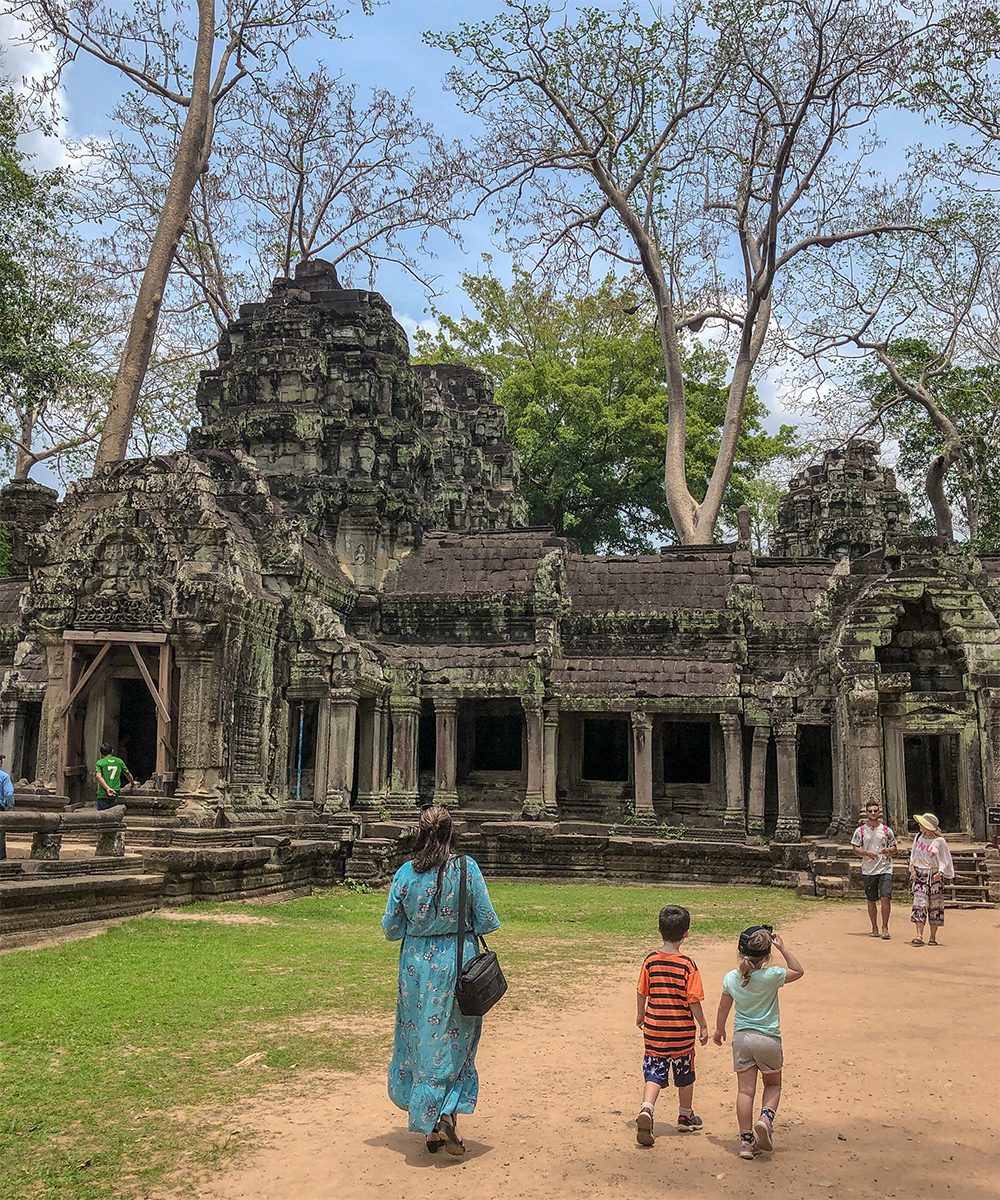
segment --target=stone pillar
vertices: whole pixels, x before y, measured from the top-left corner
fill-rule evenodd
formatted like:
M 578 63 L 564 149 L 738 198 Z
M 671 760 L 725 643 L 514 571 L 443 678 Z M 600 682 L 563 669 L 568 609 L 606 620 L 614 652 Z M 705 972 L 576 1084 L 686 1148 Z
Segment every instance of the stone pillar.
M 336 690 L 331 692 L 326 706 L 328 711 L 326 753 L 324 806 L 327 811 L 334 812 L 349 809 L 354 785 L 355 742 L 357 735 L 358 696 L 346 690 Z
M 543 758 L 542 781 L 543 805 L 547 816 L 556 816 L 558 811 L 557 790 L 558 769 L 559 711 L 555 704 L 545 705 L 543 723 Z
M 846 752 L 849 784 L 846 810 L 842 817 L 840 833 L 847 834 L 857 827 L 860 812 L 870 803 L 877 803 L 884 812 L 885 804 L 881 725 L 877 710 L 878 696 L 866 694 L 849 704 L 849 728 Z
M 434 802 L 455 809 L 458 805 L 456 776 L 457 756 L 457 697 L 438 697 L 433 700 L 436 724 L 436 750 Z
M 777 757 L 778 791 L 778 814 L 775 841 L 796 842 L 800 836 L 800 815 L 797 782 L 797 727 L 793 724 L 774 730 Z
M 526 785 L 522 816 L 531 819 L 537 819 L 544 815 L 543 784 L 543 730 L 541 705 L 534 699 L 525 697 L 521 699 L 525 715 L 526 779 Z
M 981 689 L 980 698 L 982 714 L 982 752 L 985 800 L 986 807 L 1000 805 L 1000 689 Z
M 15 734 L 20 708 L 19 702 L 15 699 L 4 701 L 0 706 L 0 754 L 6 759 L 2 768 L 11 773 L 12 778 L 17 778 L 16 772 L 22 764 L 14 762 L 14 757 L 16 741 Z
M 656 820 L 652 797 L 652 723 L 648 715 L 643 711 L 634 711 L 631 716 L 633 743 L 633 755 L 635 802 L 635 813 L 637 818 L 644 817 L 651 821 Z
M 724 823 L 725 828 L 745 832 L 746 825 L 744 798 L 743 743 L 742 722 L 737 714 L 723 713 L 720 718 L 724 741 L 726 804 Z
M 419 697 L 394 695 L 390 698 L 390 708 L 393 735 L 390 798 L 393 803 L 401 807 L 411 807 L 416 805 L 418 798 L 418 727 L 420 708 Z
M 176 791 L 178 795 L 217 796 L 221 776 L 222 754 L 219 685 L 215 651 L 182 644 L 175 645 L 174 658 L 179 671 L 178 731 L 176 748 L 178 772 Z
M 759 725 L 754 727 L 750 770 L 747 829 L 751 836 L 763 836 L 765 831 L 765 802 L 767 755 L 772 731 L 769 726 Z

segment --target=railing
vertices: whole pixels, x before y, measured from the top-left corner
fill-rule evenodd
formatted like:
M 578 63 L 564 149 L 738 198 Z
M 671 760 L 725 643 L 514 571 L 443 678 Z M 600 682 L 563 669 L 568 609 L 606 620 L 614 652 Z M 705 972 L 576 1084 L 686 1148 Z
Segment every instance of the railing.
M 21 809 L 0 812 L 0 860 L 6 857 L 5 834 L 32 834 L 30 859 L 53 861 L 60 859 L 63 837 L 96 834 L 95 856 L 121 858 L 125 852 L 125 805 L 120 804 L 101 811 L 46 812 Z

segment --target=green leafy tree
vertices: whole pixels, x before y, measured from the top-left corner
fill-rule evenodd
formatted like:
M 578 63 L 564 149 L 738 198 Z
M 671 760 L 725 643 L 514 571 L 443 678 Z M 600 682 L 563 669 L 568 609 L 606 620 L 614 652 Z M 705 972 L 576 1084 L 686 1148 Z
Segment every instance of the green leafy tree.
M 72 219 L 72 199 L 61 170 L 37 171 L 30 156 L 20 148 L 22 135 L 40 127 L 37 113 L 28 101 L 0 79 L 0 460 L 14 479 L 25 479 L 36 464 L 55 459 L 68 466 L 92 445 L 99 430 L 106 398 L 105 379 L 94 352 L 94 325 L 90 305 L 96 298 L 87 294 L 87 281 L 80 270 L 76 244 L 67 231 Z
M 985 551 L 1000 550 L 1000 457 L 995 449 L 1000 441 L 1000 365 L 994 364 L 951 365 L 938 371 L 934 379 L 934 398 L 939 409 L 957 432 L 961 447 L 959 470 L 947 473 L 943 481 L 946 497 L 974 548 Z M 946 437 L 929 421 L 925 411 L 902 398 L 897 384 L 885 370 L 868 369 L 861 378 L 864 397 L 882 416 L 886 433 L 899 443 L 897 472 L 910 491 L 915 504 L 914 523 L 918 531 L 932 536 L 937 526 L 923 484 L 929 465 L 945 451 Z M 941 358 L 924 340 L 906 339 L 890 343 L 889 350 L 897 372 L 906 380 L 916 380 Z
M 487 267 L 486 273 L 465 276 L 462 283 L 476 314 L 455 319 L 435 312 L 438 331 L 416 333 L 416 355 L 423 362 L 466 362 L 492 376 L 498 402 L 505 408 L 522 469 L 522 487 L 531 519 L 576 539 L 584 550 L 643 551 L 677 539 L 663 494 L 663 451 L 667 430 L 667 396 L 664 366 L 654 314 L 637 293 L 610 275 L 591 292 L 563 295 L 517 268 L 508 288 Z M 681 352 L 688 398 L 687 474 L 702 495 L 707 489 L 718 453 L 727 404 L 726 360 L 722 354 L 688 341 Z M 752 390 L 724 512 L 731 526 L 738 506 L 751 496 L 755 478 L 766 465 L 794 450 L 794 430 L 784 425 L 776 435 L 763 429 L 764 406 Z

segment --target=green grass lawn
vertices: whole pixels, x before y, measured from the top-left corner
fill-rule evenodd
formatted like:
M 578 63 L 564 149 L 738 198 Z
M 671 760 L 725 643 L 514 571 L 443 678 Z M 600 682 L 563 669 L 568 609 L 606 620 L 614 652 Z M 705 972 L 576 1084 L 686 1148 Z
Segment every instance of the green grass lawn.
M 0 956 L 0 1196 L 20 1200 L 101 1200 L 142 1197 L 170 1172 L 203 1168 L 240 1146 L 230 1119 L 218 1135 L 203 1123 L 185 1121 L 185 1111 L 199 1105 L 236 1113 L 249 1139 L 253 1128 L 252 1096 L 268 1085 L 314 1069 L 360 1071 L 389 1043 L 396 986 L 394 965 L 398 948 L 383 941 L 379 925 L 386 897 L 338 888 L 290 903 L 246 906 L 199 906 L 189 912 L 267 917 L 268 924 L 241 924 L 144 918 L 118 926 L 95 938 Z M 788 891 L 745 888 L 626 887 L 498 883 L 490 891 L 504 928 L 495 938 L 512 985 L 505 1006 L 545 1002 L 541 967 L 559 959 L 579 969 L 656 940 L 656 912 L 667 901 L 691 908 L 696 937 L 732 936 L 750 922 L 788 923 L 808 907 Z M 242 1059 L 264 1053 L 257 1070 L 234 1069 Z

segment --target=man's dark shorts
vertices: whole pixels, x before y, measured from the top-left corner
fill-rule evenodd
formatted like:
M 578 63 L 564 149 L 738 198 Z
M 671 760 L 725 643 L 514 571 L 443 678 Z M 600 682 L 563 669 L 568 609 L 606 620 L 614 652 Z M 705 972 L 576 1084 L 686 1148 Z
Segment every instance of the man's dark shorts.
M 119 796 L 109 797 L 105 794 L 96 798 L 96 811 L 103 811 L 111 808 L 121 803 Z
M 670 1058 L 646 1055 L 643 1060 L 643 1077 L 645 1082 L 654 1083 L 662 1087 L 668 1086 L 671 1064 L 675 1088 L 680 1088 L 693 1084 L 696 1078 L 693 1066 L 694 1053 L 692 1052 L 680 1057 Z
M 875 902 L 881 897 L 890 897 L 892 892 L 892 872 L 886 872 L 879 874 L 861 876 L 866 898 L 870 902 Z

